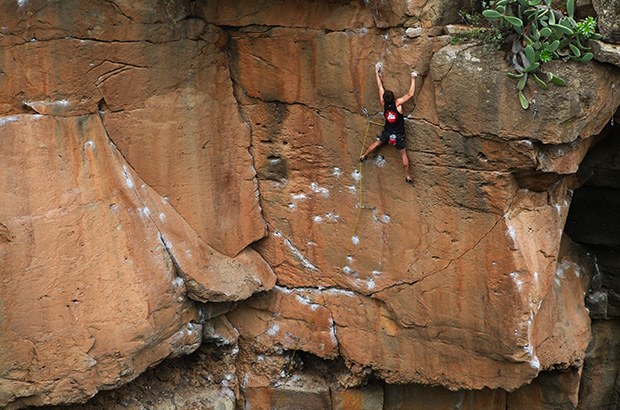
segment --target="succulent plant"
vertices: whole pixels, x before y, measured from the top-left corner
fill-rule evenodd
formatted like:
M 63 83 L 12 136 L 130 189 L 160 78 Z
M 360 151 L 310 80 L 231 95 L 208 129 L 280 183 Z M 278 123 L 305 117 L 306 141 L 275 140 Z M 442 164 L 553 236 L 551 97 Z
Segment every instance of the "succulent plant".
M 575 0 L 566 0 L 567 15 L 552 8 L 551 0 L 500 0 L 490 4 L 494 7 L 481 12 L 488 20 L 498 23 L 500 27 L 511 27 L 517 35 L 513 38 L 511 62 L 517 74 L 508 73 L 509 78 L 518 79 L 517 88 L 520 102 L 523 108 L 527 109 L 529 105 L 523 93 L 529 75 L 542 89 L 547 89 L 547 83 L 536 74 L 541 73 L 546 75 L 546 81 L 561 86 L 566 86 L 565 81 L 551 73 L 544 72 L 541 65 L 554 59 L 582 61 L 590 61 L 594 56 L 585 45 L 588 39 L 601 39 L 600 34 L 595 33 L 596 25 L 596 18 L 589 17 L 579 23 L 574 20 Z
M 584 38 L 590 39 L 595 32 L 597 24 L 596 18 L 592 17 L 587 17 L 584 21 L 576 23 L 575 30 Z
M 547 62 L 551 61 L 553 58 L 552 52 L 549 50 L 545 48 L 546 49 L 542 49 L 540 53 L 540 61 L 544 63 Z

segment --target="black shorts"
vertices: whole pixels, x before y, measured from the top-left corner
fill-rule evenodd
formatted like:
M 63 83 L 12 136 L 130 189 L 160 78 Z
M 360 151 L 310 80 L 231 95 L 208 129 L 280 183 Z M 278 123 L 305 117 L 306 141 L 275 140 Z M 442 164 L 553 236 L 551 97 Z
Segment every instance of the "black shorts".
M 405 135 L 396 135 L 396 143 L 395 145 L 396 149 L 401 150 L 406 148 L 406 140 Z M 385 129 L 379 137 L 378 137 L 380 141 L 384 144 L 389 144 L 390 134 L 391 136 L 392 132 L 386 130 Z

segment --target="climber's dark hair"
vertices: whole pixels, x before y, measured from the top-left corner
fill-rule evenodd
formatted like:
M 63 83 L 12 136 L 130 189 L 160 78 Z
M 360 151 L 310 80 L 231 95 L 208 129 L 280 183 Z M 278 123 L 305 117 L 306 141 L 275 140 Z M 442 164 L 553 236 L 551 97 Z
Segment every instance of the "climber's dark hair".
M 394 102 L 395 100 L 394 94 L 393 92 L 389 90 L 385 90 L 383 95 L 383 99 L 385 103 L 390 104 Z

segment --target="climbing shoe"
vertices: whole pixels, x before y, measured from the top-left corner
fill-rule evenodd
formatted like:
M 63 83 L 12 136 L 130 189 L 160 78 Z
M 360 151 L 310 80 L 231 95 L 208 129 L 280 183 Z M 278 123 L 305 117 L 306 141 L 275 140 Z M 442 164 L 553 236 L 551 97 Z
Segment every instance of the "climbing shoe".
M 413 182 L 414 182 L 412 178 L 410 178 L 406 177 L 405 180 L 406 183 L 410 183 L 413 184 Z

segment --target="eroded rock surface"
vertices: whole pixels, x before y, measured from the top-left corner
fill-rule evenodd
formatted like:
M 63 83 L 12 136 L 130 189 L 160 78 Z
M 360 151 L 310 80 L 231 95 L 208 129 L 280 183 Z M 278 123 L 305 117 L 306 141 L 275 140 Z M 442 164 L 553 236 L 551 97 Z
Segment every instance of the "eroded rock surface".
M 620 80 L 615 46 L 594 45 L 599 62 L 549 64 L 548 68 L 568 81 L 568 87 L 524 88 L 531 110 L 522 110 L 502 52 L 473 44 L 450 45 L 443 26 L 458 22 L 464 2 L 428 1 L 242 1 L 54 2 L 23 0 L 0 5 L 0 149 L 3 198 L 0 209 L 1 300 L 0 405 L 7 408 L 84 401 L 99 390 L 117 387 L 165 358 L 193 352 L 203 340 L 208 343 L 179 369 L 150 371 L 131 388 L 100 397 L 80 408 L 90 409 L 139 407 L 148 401 L 149 408 L 271 408 L 280 400 L 284 408 L 403 409 L 415 402 L 430 408 L 571 408 L 578 405 L 583 365 L 591 333 L 584 297 L 599 267 L 583 249 L 584 230 L 574 244 L 564 230 L 575 192 L 594 172 L 593 185 L 615 171 L 589 162 L 588 155 L 615 133 L 606 125 L 620 103 L 612 85 Z M 372 65 L 381 60 L 386 87 L 404 95 L 414 70 L 419 72 L 414 100 L 404 105 L 413 187 L 404 183 L 398 152 L 385 146 L 361 165 L 357 158 L 381 130 L 366 120 L 382 121 Z M 590 357 L 582 393 L 610 389 L 592 369 L 597 362 L 607 363 L 598 349 Z M 603 280 L 587 297 L 615 297 L 613 283 Z M 599 303 L 600 319 L 615 315 L 614 305 Z M 147 389 L 157 385 L 161 400 Z M 189 374 L 200 379 L 185 386 Z
M 612 43 L 616 43 L 620 42 L 620 24 L 617 17 L 620 15 L 620 6 L 615 2 L 607 0 L 592 0 L 593 6 L 598 16 L 598 26 L 605 41 Z
M 0 178 L 4 192 L 0 214 L 3 280 L 0 289 L 2 304 L 0 371 L 0 405 L 7 408 L 84 401 L 102 389 L 111 389 L 129 381 L 166 358 L 191 353 L 202 343 L 202 307 L 187 297 L 204 302 L 233 302 L 271 288 L 276 278 L 260 254 L 246 246 L 265 235 L 265 224 L 260 214 L 249 145 L 249 133 L 239 115 L 225 61 L 218 45 L 222 32 L 188 16 L 188 5 L 92 3 L 92 11 L 81 14 L 91 6 L 76 2 L 54 3 L 30 1 L 2 5 L 2 115 L 0 122 L 0 154 L 3 164 Z M 225 128 L 236 135 L 223 145 L 212 130 Z M 173 128 L 188 146 L 182 146 L 165 135 Z M 184 22 L 176 21 L 171 12 L 180 14 Z M 150 144 L 148 140 L 162 141 L 163 145 Z
M 353 113 L 377 97 L 372 95 L 356 103 L 357 94 L 330 96 L 325 84 L 307 85 L 315 66 L 299 67 L 291 85 L 277 89 L 277 75 L 256 83 L 262 62 L 269 61 L 272 73 L 289 71 L 290 61 L 264 45 L 271 39 L 286 51 L 297 42 L 308 44 L 313 60 L 324 61 L 332 34 L 295 34 L 285 29 L 266 32 L 247 30 L 232 34 L 233 48 L 246 63 L 232 70 L 240 86 L 238 96 L 252 123 L 264 210 L 271 234 L 256 247 L 278 274 L 279 283 L 291 289 L 299 304 L 313 293 L 305 288 L 317 283 L 327 287 L 333 279 L 340 291 L 331 296 L 317 295 L 308 303 L 319 305 L 323 296 L 332 315 L 341 356 L 371 370 L 390 383 L 438 383 L 454 389 L 493 387 L 511 390 L 531 381 L 541 369 L 580 364 L 589 339 L 589 320 L 583 305 L 584 284 L 576 273 L 565 274 L 560 249 L 562 232 L 571 199 L 566 180 L 557 177 L 533 191 L 521 186 L 518 176 L 526 172 L 561 175 L 575 172 L 589 145 L 589 138 L 604 127 L 610 107 L 594 102 L 611 89 L 612 78 L 605 69 L 582 67 L 585 74 L 571 90 L 539 97 L 539 112 L 555 113 L 553 106 L 559 95 L 568 107 L 558 112 L 567 118 L 548 122 L 520 109 L 512 83 L 505 75 L 501 53 L 484 53 L 482 47 L 450 46 L 439 49 L 430 61 L 416 63 L 428 73 L 418 96 L 418 105 L 407 124 L 412 141 L 410 149 L 417 190 L 396 182 L 401 174 L 396 153 L 384 148 L 363 167 L 364 207 L 344 271 L 338 272 L 355 221 L 360 177 L 355 160 L 366 123 Z M 279 293 L 272 296 L 272 319 L 266 318 L 261 332 L 248 332 L 248 338 L 269 337 L 268 329 L 278 327 L 283 332 L 271 335 L 270 342 L 291 349 L 298 325 L 290 325 L 290 315 L 280 318 Z M 404 56 L 385 53 L 386 66 L 399 68 L 386 75 L 386 81 L 403 74 Z M 481 109 L 474 101 L 504 108 L 505 121 L 501 112 L 467 113 L 468 108 Z M 577 317 L 573 327 L 556 327 L 554 317 L 566 314 Z M 351 84 L 345 65 L 332 73 L 339 84 Z M 427 38 L 415 45 L 440 48 L 442 39 Z M 347 33 L 348 49 L 354 49 L 359 33 Z M 549 337 L 572 348 L 553 349 L 554 343 L 540 344 Z M 309 351 L 329 358 L 311 342 L 301 343 Z M 404 47 L 409 39 L 375 39 Z M 319 138 L 318 145 L 308 144 L 309 129 Z M 362 84 L 359 89 L 374 92 L 372 81 Z M 371 67 L 372 55 L 356 53 Z M 344 128 L 347 135 L 331 129 L 333 122 Z M 314 114 L 330 100 L 335 106 Z M 572 124 L 568 134 L 562 124 Z M 498 67 L 494 75 L 486 67 Z M 304 313 L 295 317 L 305 323 Z M 535 127 L 525 131 L 521 124 Z
M 183 280 L 178 278 L 170 255 L 160 237 L 160 232 L 146 209 L 131 188 L 141 182 L 122 172 L 128 168 L 105 134 L 100 118 L 95 115 L 76 116 L 67 118 L 24 114 L 2 118 L 0 152 L 5 167 L 1 175 L 2 186 L 11 188 L 4 197 L 1 217 L 9 240 L 2 244 L 3 281 L 1 291 L 2 299 L 1 406 L 18 403 L 38 405 L 87 399 L 102 388 L 114 387 L 134 378 L 149 366 L 169 356 L 193 351 L 200 345 L 201 329 L 198 306 L 187 299 Z

